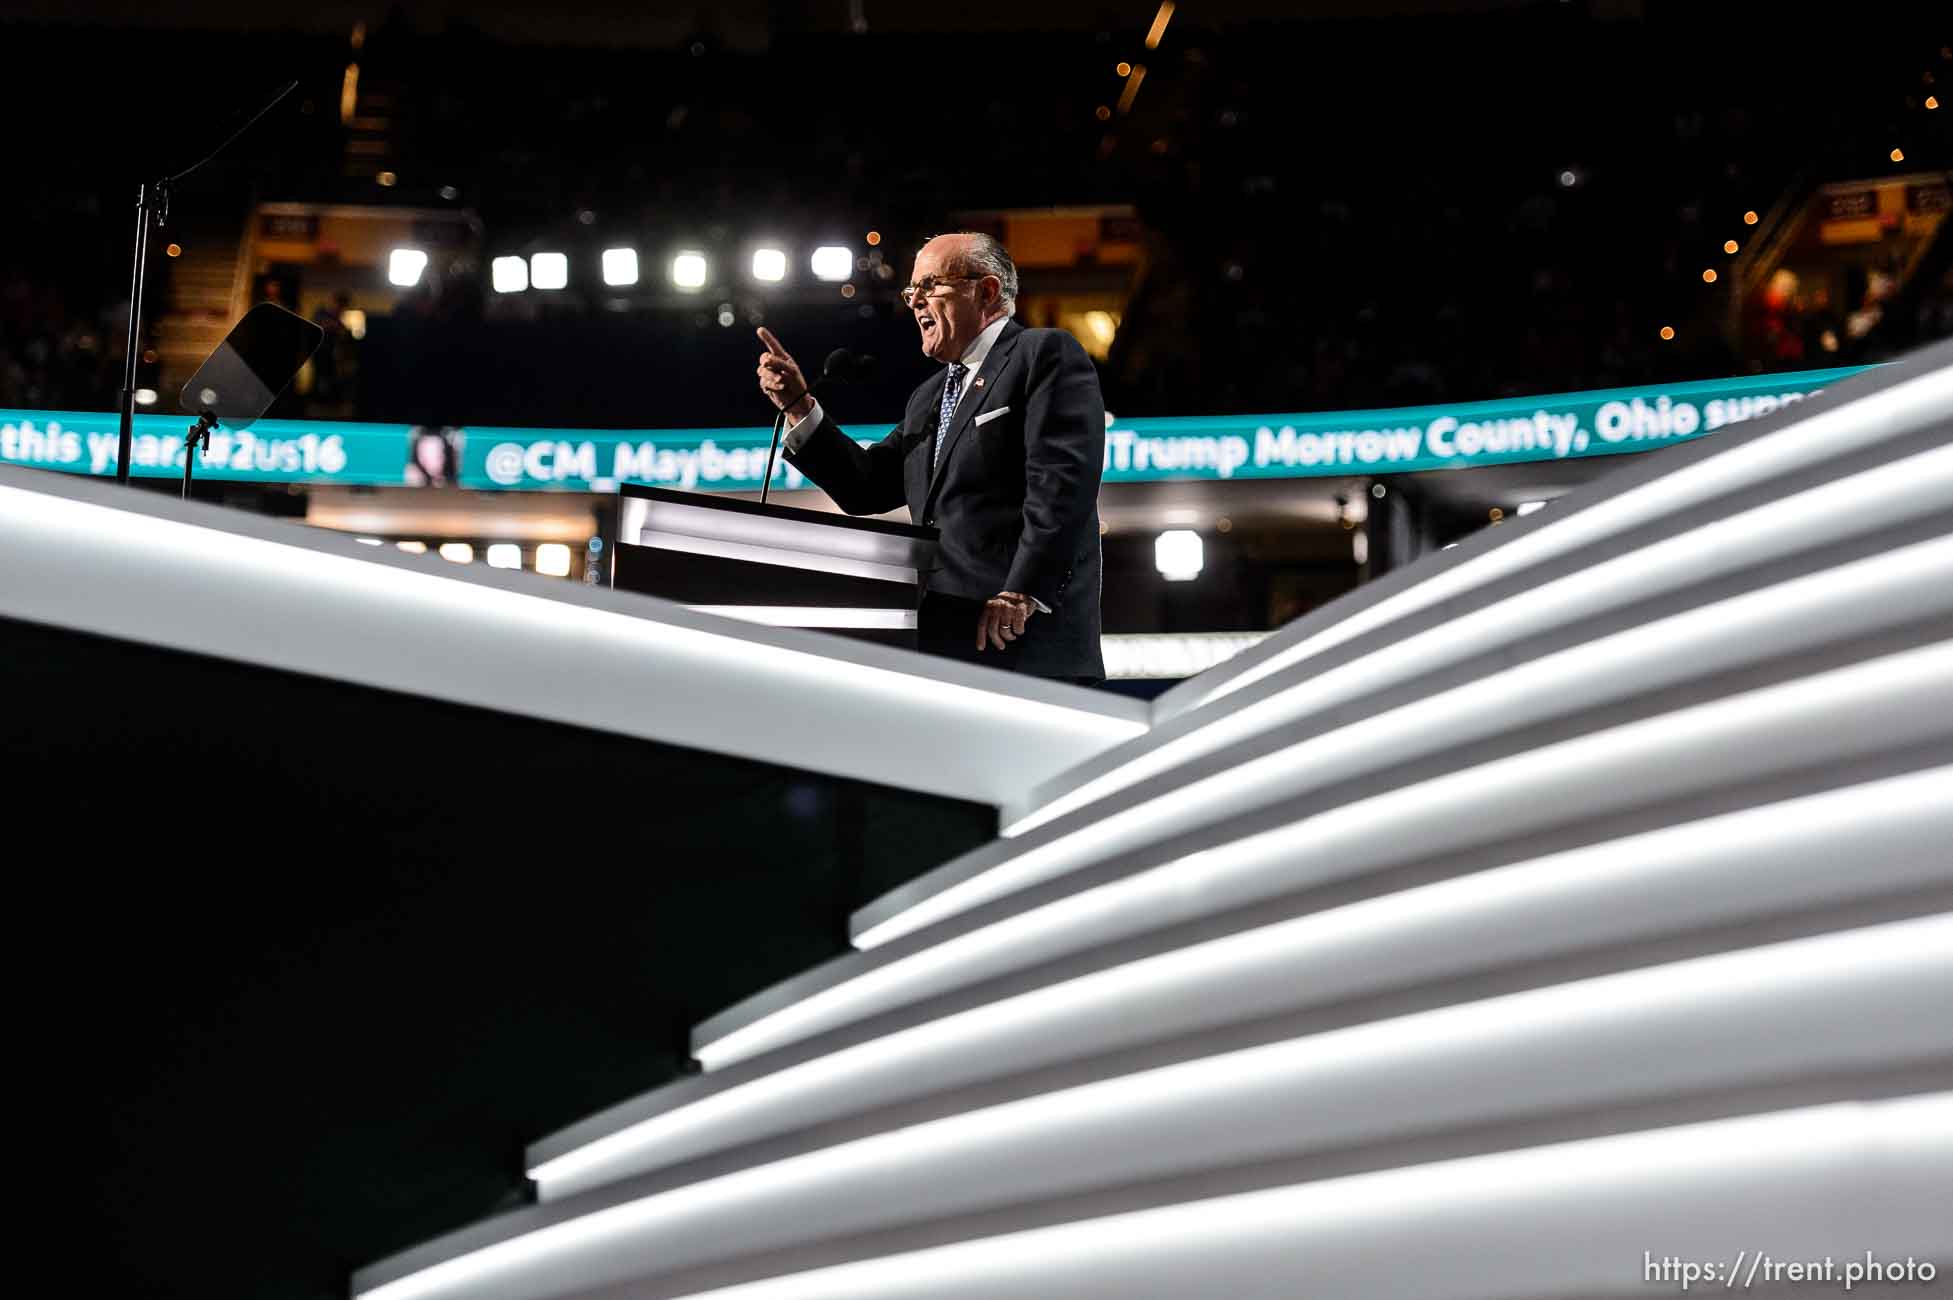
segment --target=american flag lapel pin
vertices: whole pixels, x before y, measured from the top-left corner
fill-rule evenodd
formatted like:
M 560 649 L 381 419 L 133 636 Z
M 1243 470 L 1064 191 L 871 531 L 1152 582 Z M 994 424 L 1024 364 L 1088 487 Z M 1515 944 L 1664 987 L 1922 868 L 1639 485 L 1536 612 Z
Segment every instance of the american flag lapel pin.
M 983 377 L 978 377 L 973 382 L 973 387 L 980 388 L 984 386 L 985 380 Z

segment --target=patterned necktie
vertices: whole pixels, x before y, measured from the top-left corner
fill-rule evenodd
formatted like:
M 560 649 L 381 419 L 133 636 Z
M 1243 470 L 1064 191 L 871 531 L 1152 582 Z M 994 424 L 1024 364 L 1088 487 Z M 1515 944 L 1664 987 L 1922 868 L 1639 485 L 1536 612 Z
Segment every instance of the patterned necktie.
M 965 367 L 952 363 L 948 369 L 948 377 L 940 406 L 938 424 L 936 432 L 932 468 L 940 464 L 945 436 L 949 428 L 960 394 Z

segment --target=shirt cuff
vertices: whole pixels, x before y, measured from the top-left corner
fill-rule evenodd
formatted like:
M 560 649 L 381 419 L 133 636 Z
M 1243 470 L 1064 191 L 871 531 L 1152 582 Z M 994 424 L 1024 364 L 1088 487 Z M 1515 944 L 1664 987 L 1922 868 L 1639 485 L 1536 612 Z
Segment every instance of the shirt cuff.
M 785 448 L 789 453 L 798 454 L 806 439 L 818 424 L 824 412 L 817 398 L 812 408 L 806 416 L 794 422 L 786 429 L 784 437 Z

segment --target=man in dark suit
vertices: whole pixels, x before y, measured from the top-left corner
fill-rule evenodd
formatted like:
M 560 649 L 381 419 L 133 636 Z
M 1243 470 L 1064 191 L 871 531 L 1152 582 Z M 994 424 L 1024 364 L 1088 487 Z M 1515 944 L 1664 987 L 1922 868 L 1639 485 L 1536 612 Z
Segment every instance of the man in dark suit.
M 922 650 L 1090 685 L 1104 679 L 1100 642 L 1101 561 L 1097 498 L 1104 453 L 1105 413 L 1094 366 L 1078 341 L 1059 329 L 1026 329 L 1013 320 L 1018 273 L 1002 243 L 986 235 L 960 233 L 932 238 L 919 253 L 903 297 L 917 324 L 923 353 L 945 366 L 911 394 L 901 425 L 879 442 L 863 449 L 827 418 L 788 351 L 764 328 L 758 374 L 762 390 L 787 415 L 786 458 L 851 514 L 884 513 L 906 504 L 914 522 L 940 530 L 937 566 L 926 575 L 917 622 Z

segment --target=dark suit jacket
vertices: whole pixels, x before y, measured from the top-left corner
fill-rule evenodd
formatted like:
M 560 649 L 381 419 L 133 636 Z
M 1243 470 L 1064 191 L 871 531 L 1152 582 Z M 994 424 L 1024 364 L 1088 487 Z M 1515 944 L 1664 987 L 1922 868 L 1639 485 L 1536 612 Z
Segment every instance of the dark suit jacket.
M 938 464 L 932 472 L 934 438 L 947 369 L 929 379 L 911 394 L 902 423 L 878 443 L 863 449 L 824 416 L 787 459 L 851 514 L 881 514 L 906 504 L 914 521 L 940 530 L 937 566 L 923 579 L 926 589 L 983 601 L 1005 590 L 1027 593 L 1054 611 L 1033 615 L 1016 652 L 1019 670 L 1045 676 L 1102 678 L 1100 603 L 1101 569 L 1097 497 L 1104 455 L 1105 415 L 1095 367 L 1079 343 L 1060 329 L 1027 329 L 1012 320 L 1005 325 L 977 375 L 968 376 Z

